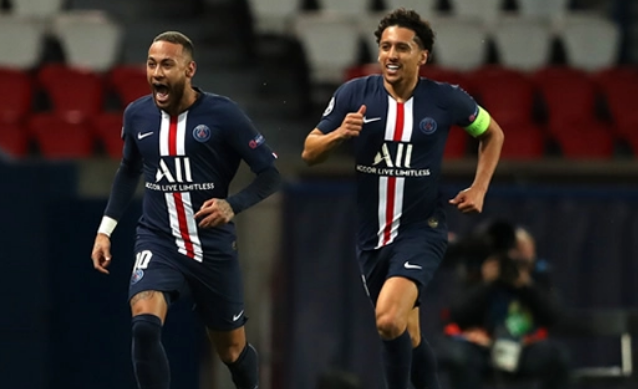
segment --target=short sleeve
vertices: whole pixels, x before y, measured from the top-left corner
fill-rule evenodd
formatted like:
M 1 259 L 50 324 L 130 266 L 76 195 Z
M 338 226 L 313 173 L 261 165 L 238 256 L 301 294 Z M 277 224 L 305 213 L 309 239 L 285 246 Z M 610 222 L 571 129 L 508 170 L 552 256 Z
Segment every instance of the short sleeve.
M 228 142 L 248 165 L 254 173 L 260 172 L 273 165 L 278 156 L 272 150 L 266 142 L 265 138 L 256 128 L 252 122 L 244 112 L 239 108 L 237 104 L 229 100 L 223 107 L 225 128 L 224 129 L 225 137 Z
M 490 122 L 490 117 L 486 110 L 479 106 L 473 98 L 466 92 L 458 86 L 450 86 L 450 104 L 452 108 L 453 122 L 466 130 L 471 135 L 475 137 L 480 135 L 486 131 Z
M 352 104 L 353 99 L 352 98 L 354 86 L 354 82 L 349 82 L 340 86 L 335 92 L 331 98 L 324 112 L 320 121 L 316 127 L 325 134 L 333 131 L 340 127 L 343 120 L 348 113 L 357 111 L 359 107 L 353 109 Z

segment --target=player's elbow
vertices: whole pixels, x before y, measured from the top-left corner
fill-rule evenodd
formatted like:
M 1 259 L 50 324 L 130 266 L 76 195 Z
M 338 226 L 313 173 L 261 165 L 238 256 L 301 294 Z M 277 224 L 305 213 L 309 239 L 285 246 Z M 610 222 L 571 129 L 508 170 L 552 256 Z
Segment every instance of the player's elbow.
M 311 166 L 315 164 L 314 160 L 311 156 L 309 152 L 305 149 L 304 149 L 301 154 L 301 156 L 302 160 L 307 164 L 305 165 Z
M 317 164 L 321 162 L 322 161 L 318 158 L 317 158 L 316 154 L 306 148 L 302 151 L 301 157 L 302 159 L 306 164 L 308 166 L 312 166 Z

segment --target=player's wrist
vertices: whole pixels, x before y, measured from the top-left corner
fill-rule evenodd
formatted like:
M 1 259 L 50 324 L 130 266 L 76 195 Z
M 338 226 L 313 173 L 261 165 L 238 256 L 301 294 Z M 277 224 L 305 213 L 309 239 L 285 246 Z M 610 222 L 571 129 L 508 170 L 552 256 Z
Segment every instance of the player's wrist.
M 117 220 L 107 216 L 103 216 L 102 220 L 98 229 L 98 234 L 101 234 L 106 236 L 110 238 L 112 233 L 117 225 Z

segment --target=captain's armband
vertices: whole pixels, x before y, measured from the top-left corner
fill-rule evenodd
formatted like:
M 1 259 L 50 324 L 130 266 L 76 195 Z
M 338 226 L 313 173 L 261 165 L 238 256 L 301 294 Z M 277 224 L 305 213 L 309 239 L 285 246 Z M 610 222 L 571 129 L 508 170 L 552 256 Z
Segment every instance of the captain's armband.
M 478 107 L 478 111 L 474 120 L 470 125 L 464 127 L 465 131 L 473 137 L 477 137 L 481 135 L 488 129 L 491 119 L 490 115 L 486 110 L 479 106 Z

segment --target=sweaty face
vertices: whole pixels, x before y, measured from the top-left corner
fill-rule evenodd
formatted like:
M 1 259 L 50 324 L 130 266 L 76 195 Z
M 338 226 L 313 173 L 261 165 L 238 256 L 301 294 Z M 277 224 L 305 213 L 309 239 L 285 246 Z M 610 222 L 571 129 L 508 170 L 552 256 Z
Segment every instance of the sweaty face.
M 384 79 L 391 84 L 399 83 L 408 80 L 412 80 L 418 77 L 420 66 L 426 63 L 427 57 L 427 52 L 420 47 L 415 40 L 415 33 L 411 29 L 395 26 L 390 26 L 384 30 L 379 43 L 379 55 L 378 59 L 381 66 Z
M 168 111 L 178 106 L 184 94 L 187 82 L 191 76 L 190 69 L 192 65 L 192 61 L 188 55 L 184 53 L 181 45 L 163 41 L 153 42 L 149 50 L 147 62 L 147 78 L 150 85 L 155 103 L 159 108 Z

